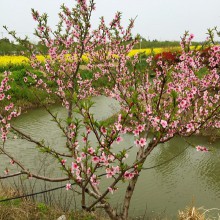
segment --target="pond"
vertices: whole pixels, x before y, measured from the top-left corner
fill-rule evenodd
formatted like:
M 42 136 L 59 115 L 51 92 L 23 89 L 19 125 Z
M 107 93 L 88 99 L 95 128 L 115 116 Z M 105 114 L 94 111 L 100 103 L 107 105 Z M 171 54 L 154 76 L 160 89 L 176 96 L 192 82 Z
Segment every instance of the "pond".
M 132 201 L 130 212 L 130 216 L 138 216 L 142 215 L 146 212 L 149 214 L 160 213 L 175 219 L 178 210 L 183 209 L 194 201 L 194 205 L 198 207 L 204 206 L 206 209 L 215 208 L 220 208 L 220 140 L 213 143 L 209 143 L 209 138 L 200 136 L 194 136 L 186 140 L 196 145 L 203 145 L 212 149 L 209 153 L 197 152 L 195 148 L 191 146 L 181 138 L 177 137 L 166 143 L 157 147 L 151 154 L 144 165 L 145 168 L 154 167 L 154 168 L 143 170 L 139 179 Z M 51 120 L 51 116 L 42 108 L 30 110 L 23 114 L 13 122 L 14 126 L 40 140 L 44 139 L 45 141 L 56 149 L 61 149 L 65 140 L 56 124 Z M 7 143 L 6 148 L 23 161 L 25 165 L 39 173 L 49 173 L 53 176 L 60 175 L 60 171 L 54 168 L 58 165 L 53 160 L 37 152 L 34 145 L 22 139 L 13 139 L 13 135 Z M 104 119 L 108 117 L 119 110 L 118 103 L 111 99 L 104 97 L 97 97 L 95 100 L 96 104 L 93 109 L 96 119 Z M 121 201 L 126 184 L 120 183 L 118 192 L 110 196 L 111 203 L 120 208 Z M 133 145 L 134 139 L 132 135 L 127 134 L 123 137 L 124 141 L 118 148 Z M 51 110 L 58 113 L 61 118 L 66 116 L 66 112 L 64 108 L 60 106 L 52 106 Z M 4 156 L 0 154 L 0 172 L 3 173 L 5 168 L 5 163 L 8 164 L 9 169 L 13 170 Z M 135 148 L 129 156 L 128 161 L 132 159 L 136 154 Z M 109 179 L 104 178 L 103 186 L 107 186 Z M 33 183 L 37 185 L 35 190 L 39 190 L 38 183 Z M 218 215 L 214 211 L 211 215 Z M 173 156 L 176 159 L 169 161 Z M 35 180 L 24 180 L 30 182 Z M 43 162 L 44 166 L 39 166 Z M 56 185 L 52 183 L 51 187 Z M 9 180 L 2 180 L 5 182 Z M 63 193 L 69 193 L 64 191 Z

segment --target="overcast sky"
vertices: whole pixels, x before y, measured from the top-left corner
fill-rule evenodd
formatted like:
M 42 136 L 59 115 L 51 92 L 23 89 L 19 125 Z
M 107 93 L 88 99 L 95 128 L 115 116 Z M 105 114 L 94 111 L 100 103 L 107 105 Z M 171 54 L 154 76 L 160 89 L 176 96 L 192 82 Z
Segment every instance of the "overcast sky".
M 170 40 L 179 40 L 185 30 L 188 30 L 195 35 L 195 41 L 203 41 L 206 37 L 207 28 L 212 28 L 216 26 L 220 28 L 220 0 L 96 0 L 96 10 L 93 15 L 92 22 L 93 27 L 97 26 L 98 20 L 99 17 L 104 16 L 108 22 L 117 10 L 123 12 L 123 23 L 124 25 L 128 24 L 128 19 L 137 17 L 133 33 L 134 35 L 138 33 L 147 39 Z M 0 38 L 8 36 L 2 27 L 5 24 L 10 30 L 14 30 L 21 35 L 28 35 L 32 40 L 36 41 L 36 38 L 32 34 L 36 25 L 31 16 L 31 8 L 37 9 L 41 13 L 46 12 L 49 16 L 49 24 L 54 28 L 58 20 L 57 14 L 59 11 L 61 3 L 64 3 L 68 6 L 73 6 L 76 2 L 73 0 L 0 0 Z

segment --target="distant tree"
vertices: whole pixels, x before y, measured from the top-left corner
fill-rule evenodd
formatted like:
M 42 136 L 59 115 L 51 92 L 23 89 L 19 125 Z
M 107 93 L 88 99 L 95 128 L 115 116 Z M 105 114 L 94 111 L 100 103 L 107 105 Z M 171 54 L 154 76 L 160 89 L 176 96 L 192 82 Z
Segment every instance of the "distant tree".
M 15 49 L 15 45 L 12 43 L 11 43 L 9 39 L 5 38 L 1 39 L 0 40 L 0 54 L 4 55 L 5 54 L 11 54 Z

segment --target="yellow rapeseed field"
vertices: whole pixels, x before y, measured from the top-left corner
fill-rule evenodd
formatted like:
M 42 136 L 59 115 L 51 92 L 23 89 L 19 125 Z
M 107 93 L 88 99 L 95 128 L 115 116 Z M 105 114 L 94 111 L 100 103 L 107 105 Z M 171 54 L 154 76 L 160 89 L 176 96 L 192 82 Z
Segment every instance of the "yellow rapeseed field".
M 27 57 L 23 56 L 16 56 L 12 55 L 14 56 L 0 56 L 0 66 L 4 67 L 5 66 L 12 65 L 16 65 L 29 64 L 29 59 Z M 39 61 L 41 62 L 45 62 L 45 57 L 41 55 L 37 55 L 39 56 L 36 56 Z M 89 61 L 87 56 L 85 55 L 83 55 L 82 58 L 84 62 L 88 62 Z M 68 60 L 68 55 L 67 58 Z
M 182 49 L 179 47 L 174 47 L 168 48 L 155 48 L 149 49 L 151 48 L 141 49 L 134 49 L 130 51 L 128 55 L 132 57 L 133 56 L 136 54 L 142 53 L 147 55 L 154 54 L 159 54 L 159 53 L 171 51 L 172 52 L 176 51 L 180 51 Z M 23 56 L 0 56 L 0 66 L 17 65 L 27 64 L 29 63 L 29 59 L 27 57 Z M 45 57 L 41 55 L 37 56 L 37 58 L 39 61 L 43 62 L 45 61 Z M 82 56 L 84 62 L 88 62 L 89 61 L 87 56 L 85 55 Z M 202 47 L 197 47 L 191 46 L 190 49 L 198 49 Z
M 132 57 L 133 56 L 137 54 L 142 53 L 146 55 L 155 54 L 161 53 L 165 51 L 170 51 L 170 49 L 168 48 L 151 48 L 153 49 L 149 48 L 145 48 L 147 49 L 134 49 L 130 51 L 128 55 Z
M 0 56 L 0 66 L 6 66 L 11 64 L 12 65 L 16 65 L 27 64 L 29 61 L 29 59 L 23 56 Z
M 27 57 L 23 56 L 9 56 L 5 55 L 7 56 L 0 56 L 0 66 L 16 65 L 20 65 L 25 64 L 23 65 L 29 64 L 29 59 Z M 36 57 L 38 58 L 37 59 L 42 62 L 46 61 L 45 60 L 45 57 L 40 55 Z
M 154 55 L 164 52 L 172 52 L 181 51 L 181 47 L 179 46 L 177 47 L 173 47 L 159 48 L 155 48 L 137 49 L 131 50 L 128 55 L 130 56 L 134 56 L 136 54 L 142 53 L 146 55 L 149 55 L 154 54 Z M 197 50 L 201 49 L 202 46 L 190 46 L 190 50 L 195 50 L 195 49 Z

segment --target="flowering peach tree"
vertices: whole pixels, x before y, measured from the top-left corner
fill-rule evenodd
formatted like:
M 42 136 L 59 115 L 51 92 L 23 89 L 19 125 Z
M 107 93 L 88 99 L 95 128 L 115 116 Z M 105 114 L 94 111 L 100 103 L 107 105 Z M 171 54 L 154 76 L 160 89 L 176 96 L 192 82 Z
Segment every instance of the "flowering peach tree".
M 65 181 L 67 190 L 77 188 L 81 193 L 81 205 L 84 210 L 91 211 L 97 208 L 103 208 L 111 219 L 128 219 L 128 213 L 133 193 L 144 164 L 150 154 L 159 144 L 163 144 L 177 135 L 187 137 L 200 132 L 201 129 L 220 128 L 219 114 L 220 108 L 220 78 L 219 74 L 220 52 L 220 46 L 211 45 L 206 60 L 200 51 L 193 51 L 187 50 L 194 36 L 185 34 L 181 41 L 182 51 L 177 62 L 169 62 L 157 56 L 156 65 L 152 56 L 144 60 L 137 55 L 129 58 L 128 53 L 138 41 L 138 39 L 132 39 L 131 31 L 135 20 L 131 20 L 127 28 L 123 28 L 121 24 L 121 14 L 117 13 L 110 23 L 106 24 L 104 17 L 100 18 L 100 23 L 97 29 L 92 29 L 90 21 L 92 13 L 95 9 L 95 1 L 77 0 L 75 7 L 70 9 L 63 5 L 57 30 L 52 31 L 47 23 L 47 14 L 40 15 L 37 11 L 33 10 L 33 18 L 39 23 L 35 33 L 48 50 L 48 55 L 43 63 L 38 60 L 32 47 L 31 66 L 42 71 L 44 76 L 40 78 L 28 72 L 28 76 L 34 79 L 37 87 L 41 88 L 49 94 L 56 94 L 62 104 L 66 108 L 67 116 L 65 123 L 61 122 L 57 115 L 51 112 L 49 106 L 44 106 L 59 127 L 66 139 L 63 149 L 56 150 L 51 146 L 45 145 L 45 141 L 37 140 L 22 132 L 10 123 L 11 119 L 18 116 L 20 112 L 10 100 L 10 91 L 9 72 L 5 72 L 5 77 L 0 84 L 0 100 L 8 103 L 2 111 L 0 122 L 2 142 L 0 149 L 18 168 L 18 173 L 11 173 L 7 170 L 5 176 L 26 175 L 30 177 L 53 182 Z M 16 155 L 10 154 L 4 146 L 10 131 L 15 132 L 23 138 L 34 144 L 45 153 L 51 155 L 58 163 L 66 175 L 59 178 L 38 175 L 26 168 Z M 108 124 L 96 119 L 90 109 L 94 104 L 90 98 L 102 95 L 116 99 L 120 105 L 120 110 L 113 119 L 112 123 Z M 115 193 L 121 180 L 127 184 L 121 211 L 114 208 L 107 199 L 109 193 Z M 126 133 L 134 136 L 134 144 L 117 151 L 118 143 L 123 142 L 123 138 Z M 132 148 L 136 150 L 136 156 L 131 164 L 127 162 L 127 158 Z M 203 146 L 197 146 L 196 150 L 206 152 L 207 148 Z M 83 75 L 82 69 L 86 69 L 93 74 Z M 107 179 L 108 183 L 107 187 L 102 186 L 103 179 Z M 90 142 L 90 136 L 95 136 L 95 143 Z M 88 58 L 87 63 L 83 59 L 84 55 Z M 88 194 L 94 200 L 88 200 Z M 23 80 L 28 82 L 28 77 Z M 76 185 L 72 186 L 73 181 Z

